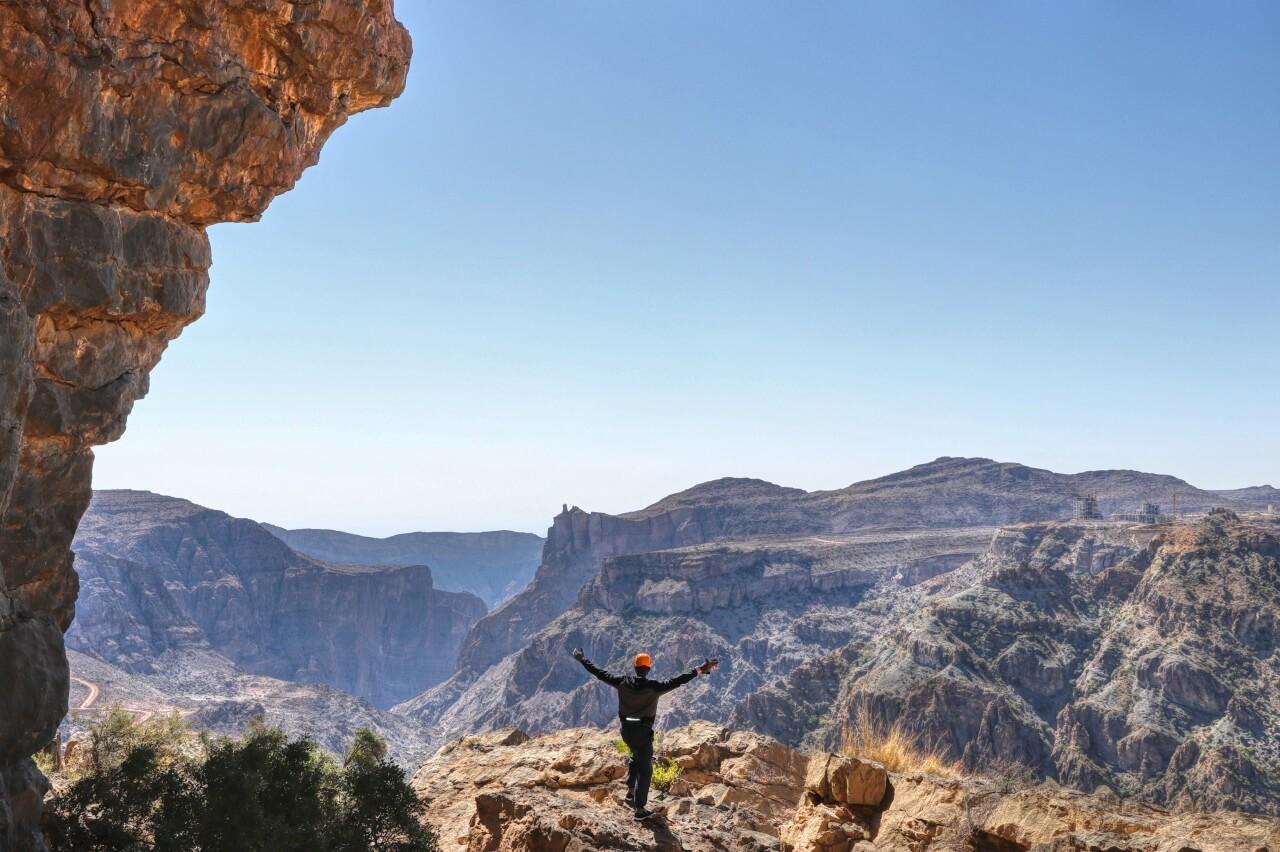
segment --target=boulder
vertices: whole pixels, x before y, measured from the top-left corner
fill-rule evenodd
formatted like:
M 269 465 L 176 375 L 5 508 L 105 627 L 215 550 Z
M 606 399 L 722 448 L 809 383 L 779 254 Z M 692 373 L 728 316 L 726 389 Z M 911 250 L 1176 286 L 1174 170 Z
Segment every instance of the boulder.
M 885 797 L 889 775 L 882 764 L 855 757 L 831 754 L 814 755 L 809 762 L 805 778 L 805 787 L 823 801 L 843 805 L 867 807 L 879 805 Z
M 856 844 L 868 837 L 868 833 L 846 806 L 824 803 L 817 794 L 808 791 L 801 801 L 792 820 L 783 826 L 781 833 L 782 847 L 788 852 L 852 852 Z

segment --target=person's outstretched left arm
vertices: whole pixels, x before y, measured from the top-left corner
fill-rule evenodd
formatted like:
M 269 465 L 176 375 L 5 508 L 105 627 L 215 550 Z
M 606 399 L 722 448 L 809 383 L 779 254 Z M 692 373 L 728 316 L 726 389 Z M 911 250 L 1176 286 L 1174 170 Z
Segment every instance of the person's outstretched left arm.
M 574 649 L 572 656 L 581 663 L 587 671 L 600 680 L 615 688 L 622 682 L 623 678 L 612 674 L 605 670 L 599 668 L 590 661 L 586 659 L 581 649 Z
M 707 675 L 718 666 L 718 659 L 708 659 L 704 664 L 666 681 L 660 681 L 656 683 L 656 690 L 660 693 L 669 692 L 691 681 L 700 675 Z

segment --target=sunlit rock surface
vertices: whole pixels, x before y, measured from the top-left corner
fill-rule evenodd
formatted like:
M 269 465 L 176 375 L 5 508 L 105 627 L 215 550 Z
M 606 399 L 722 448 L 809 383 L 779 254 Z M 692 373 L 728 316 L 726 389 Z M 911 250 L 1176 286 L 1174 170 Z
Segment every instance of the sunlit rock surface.
M 754 479 L 726 478 L 697 485 L 635 512 L 615 516 L 566 506 L 548 532 L 542 562 L 528 587 L 477 623 L 464 644 L 457 671 L 448 681 L 405 703 L 401 708 L 447 737 L 516 720 L 536 731 L 545 723 L 601 722 L 603 708 L 573 696 L 572 673 L 553 662 L 566 644 L 598 642 L 589 652 L 599 661 L 623 662 L 632 643 L 652 643 L 680 666 L 700 654 L 731 653 L 734 663 L 750 663 L 731 675 L 735 699 L 776 682 L 792 668 L 860 637 L 919 603 L 920 585 L 936 575 L 946 575 L 987 546 L 982 530 L 993 526 L 1070 519 L 1074 494 L 1096 493 L 1102 511 L 1135 511 L 1145 502 L 1177 494 L 1186 510 L 1228 505 L 1243 509 L 1264 507 L 1279 492 L 1266 486 L 1227 492 L 1202 490 L 1171 476 L 1122 469 L 1065 474 L 987 459 L 947 457 L 835 491 L 807 492 Z M 982 543 L 940 547 L 933 557 L 911 555 L 928 531 L 983 538 Z M 1083 571 L 1097 571 L 1117 557 L 1110 542 L 1098 541 L 1097 549 L 1075 553 Z M 878 569 L 866 570 L 866 558 L 875 548 L 856 542 L 862 536 L 885 536 Z M 727 719 L 725 708 L 690 707 L 691 714 Z M 832 696 L 819 680 L 805 685 L 817 702 Z M 823 624 L 814 624 L 814 613 L 829 603 L 831 611 Z M 829 665 L 829 684 L 837 688 L 841 674 Z M 740 621 L 759 629 L 758 636 L 735 624 Z M 801 736 L 812 727 L 794 728 L 787 736 Z M 778 718 L 762 704 L 756 711 Z M 805 614 L 793 629 L 794 614 Z M 900 596 L 893 589 L 916 589 Z
M 277 0 L 201 0 L 179 4 L 142 0 L 107 2 L 32 1 L 0 4 L 0 289 L 0 666 L 0 838 L 12 850 L 40 848 L 37 825 L 40 779 L 27 757 L 50 737 L 67 708 L 67 671 L 61 636 L 73 617 L 76 587 L 69 544 L 90 495 L 91 446 L 118 438 L 133 402 L 147 391 L 147 374 L 170 341 L 203 311 L 210 259 L 204 225 L 254 219 L 312 163 L 329 134 L 353 112 L 387 104 L 402 90 L 410 53 L 408 34 L 394 19 L 390 0 L 328 0 L 304 5 Z
M 712 655 L 722 659 L 719 671 L 665 697 L 662 715 L 667 726 L 702 717 L 805 747 L 834 749 L 861 713 L 886 726 L 898 722 L 972 769 L 1003 764 L 1089 792 L 1104 790 L 1162 805 L 1280 814 L 1276 633 L 1280 616 L 1280 522 L 1265 513 L 1241 518 L 1225 510 L 1175 524 L 1032 522 L 1004 526 L 783 533 L 797 517 L 770 502 L 809 499 L 754 482 L 703 486 L 705 505 L 684 494 L 662 502 L 664 509 L 599 520 L 578 511 L 560 515 L 549 536 L 548 554 L 558 554 L 557 544 L 605 539 L 620 553 L 602 556 L 570 606 L 527 635 L 522 646 L 485 668 L 467 669 L 396 709 L 426 723 L 437 740 L 515 725 L 534 735 L 570 725 L 606 725 L 617 708 L 610 690 L 584 674 L 569 653 L 581 646 L 595 662 L 622 672 L 638 649 L 656 653 L 656 674 L 669 677 Z M 713 539 L 705 543 L 628 553 L 639 541 L 608 532 L 644 528 Z M 968 478 L 934 493 L 914 491 L 912 506 L 977 500 Z M 494 623 L 539 599 L 526 592 L 476 626 Z M 547 581 L 586 568 L 549 558 L 539 571 Z M 1136 476 L 1120 472 L 1116 480 L 1131 486 Z M 531 619 L 508 622 L 523 634 Z M 773 535 L 747 535 L 753 523 Z M 1162 478 L 1141 474 L 1151 488 Z
M 1176 812 L 1062 789 L 1052 784 L 1028 786 L 980 777 L 946 779 L 920 774 L 886 773 L 879 764 L 821 753 L 803 753 L 769 738 L 702 722 L 667 732 L 657 746 L 660 759 L 678 764 L 683 771 L 667 790 L 650 797 L 660 816 L 638 822 L 623 802 L 626 759 L 614 748 L 615 730 L 567 729 L 532 739 L 515 729 L 470 737 L 446 746 L 418 770 L 412 783 L 427 805 L 426 820 L 438 830 L 442 849 L 459 852 L 583 852 L 590 850 L 661 850 L 767 852 L 1145 852 L 1243 852 L 1278 848 L 1280 820 L 1233 813 L 1204 814 Z

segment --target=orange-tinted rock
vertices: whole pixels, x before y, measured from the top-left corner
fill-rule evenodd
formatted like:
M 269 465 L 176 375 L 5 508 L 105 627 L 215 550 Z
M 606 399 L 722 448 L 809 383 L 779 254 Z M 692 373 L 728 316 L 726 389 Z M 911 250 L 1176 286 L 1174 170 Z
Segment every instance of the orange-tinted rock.
M 626 760 L 615 748 L 616 730 L 571 729 L 532 739 L 511 731 L 481 734 L 447 745 L 419 769 L 411 783 L 427 805 L 425 817 L 438 832 L 442 850 L 530 852 L 580 850 L 657 850 L 777 852 L 780 827 L 793 811 L 802 789 L 804 757 L 767 737 L 744 732 L 732 733 L 719 725 L 699 722 L 668 732 L 657 745 L 661 756 L 685 767 L 683 777 L 666 792 L 653 791 L 649 805 L 665 813 L 662 818 L 638 822 L 624 803 Z
M 403 88 L 410 52 L 408 35 L 393 17 L 391 0 L 323 0 L 306 4 L 274 0 L 199 0 L 187 3 L 123 0 L 110 3 L 33 0 L 0 8 L 0 39 L 6 46 L 0 74 L 4 87 L 4 132 L 0 136 L 0 180 L 21 191 L 165 213 L 187 224 L 256 219 L 275 195 L 291 188 L 304 168 L 314 164 L 328 135 L 352 113 L 389 103 Z
M 650 801 L 663 815 L 640 823 L 623 804 L 623 759 L 612 746 L 617 730 L 568 729 L 531 739 L 510 731 L 473 736 L 443 748 L 414 775 L 413 785 L 426 804 L 425 819 L 438 831 L 441 849 L 456 852 L 586 852 L 590 850 L 663 850 L 769 852 L 1156 852 L 1248 852 L 1280 848 L 1280 819 L 1234 813 L 1180 813 L 1110 797 L 1093 796 L 1048 785 L 1022 787 L 975 778 L 949 780 L 920 774 L 890 774 L 883 798 L 870 806 L 845 804 L 807 789 L 814 786 L 847 799 L 846 775 L 867 771 L 849 759 L 824 754 L 812 757 L 807 784 L 804 755 L 762 735 L 731 730 L 711 723 L 699 722 L 668 732 L 658 748 L 686 768 L 680 783 Z
M 315 160 L 327 136 L 353 112 L 388 103 L 402 90 L 410 52 L 408 36 L 393 17 L 390 0 L 327 0 L 303 5 L 276 0 L 199 0 L 195 2 L 29 0 L 0 8 L 0 261 L 0 667 L 0 849 L 40 849 L 37 824 L 42 781 L 27 757 L 49 738 L 66 710 L 67 674 L 61 634 L 73 617 L 77 586 L 69 544 L 90 496 L 91 447 L 120 437 L 133 402 L 147 392 L 148 376 L 167 344 L 203 311 L 210 259 L 204 225 L 255 218 Z
M 887 787 L 887 773 L 883 765 L 873 761 L 833 754 L 819 754 L 810 759 L 805 778 L 806 788 L 825 801 L 839 805 L 872 806 L 878 805 L 884 797 Z

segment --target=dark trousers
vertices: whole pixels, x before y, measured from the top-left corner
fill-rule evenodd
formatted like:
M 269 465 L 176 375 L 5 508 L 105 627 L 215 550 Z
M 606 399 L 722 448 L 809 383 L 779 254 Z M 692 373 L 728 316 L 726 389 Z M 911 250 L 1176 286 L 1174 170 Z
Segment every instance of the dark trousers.
M 623 721 L 621 731 L 622 737 L 631 752 L 631 756 L 627 780 L 627 787 L 634 797 L 634 805 L 637 809 L 645 808 L 652 778 L 653 766 L 653 747 L 654 733 L 651 725 L 643 722 L 636 723 Z

